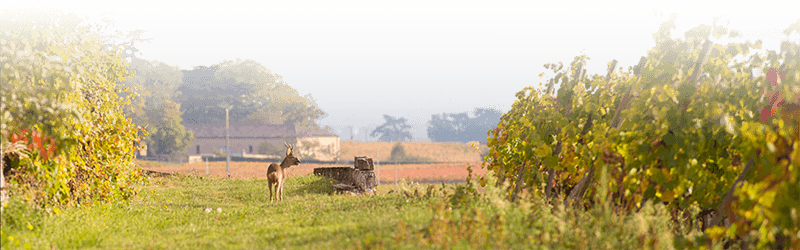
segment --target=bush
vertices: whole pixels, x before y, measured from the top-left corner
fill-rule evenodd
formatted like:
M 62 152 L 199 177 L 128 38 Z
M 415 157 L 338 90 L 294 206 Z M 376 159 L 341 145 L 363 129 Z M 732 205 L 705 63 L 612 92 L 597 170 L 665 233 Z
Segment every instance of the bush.
M 77 205 L 94 201 L 127 199 L 136 194 L 135 184 L 146 180 L 134 166 L 134 144 L 138 143 L 137 133 L 146 131 L 137 127 L 123 115 L 122 108 L 129 100 L 118 95 L 127 91 L 117 83 L 131 75 L 126 69 L 127 63 L 121 55 L 126 46 L 108 46 L 109 41 L 101 39 L 107 30 L 100 28 L 108 24 L 85 24 L 76 15 L 50 10 L 42 10 L 51 14 L 34 17 L 24 16 L 38 11 L 25 12 L 9 11 L 0 13 L 5 18 L 15 18 L 15 23 L 4 23 L 0 35 L 0 57 L 9 59 L 2 66 L 3 85 L 0 106 L 3 118 L 0 125 L 0 148 L 8 149 L 21 144 L 26 146 L 27 152 L 4 152 L 11 194 L 40 205 L 71 204 Z
M 406 153 L 404 148 L 402 144 L 398 142 L 395 145 L 392 149 L 391 152 L 390 160 L 393 161 L 402 161 L 406 159 Z
M 278 156 L 282 157 L 285 156 L 285 149 L 274 145 L 267 141 L 265 141 L 258 145 L 258 150 L 259 154 L 271 155 Z

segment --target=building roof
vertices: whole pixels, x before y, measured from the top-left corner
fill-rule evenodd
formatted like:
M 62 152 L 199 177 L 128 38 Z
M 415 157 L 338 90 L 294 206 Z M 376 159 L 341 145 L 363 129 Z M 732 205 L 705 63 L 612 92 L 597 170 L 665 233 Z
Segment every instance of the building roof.
M 338 137 L 338 136 L 324 129 L 314 128 L 309 128 L 297 125 L 272 124 L 258 125 L 234 124 L 230 124 L 229 129 L 229 138 L 236 138 L 270 139 L 295 136 L 296 137 Z M 192 131 L 197 139 L 225 139 L 225 124 L 220 125 L 185 125 L 186 129 Z

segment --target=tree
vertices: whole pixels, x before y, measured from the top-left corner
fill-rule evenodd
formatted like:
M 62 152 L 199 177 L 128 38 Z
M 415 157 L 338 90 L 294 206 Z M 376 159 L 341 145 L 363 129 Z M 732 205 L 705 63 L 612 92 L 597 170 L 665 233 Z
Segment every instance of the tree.
M 428 137 L 432 140 L 438 142 L 459 142 L 466 143 L 470 141 L 477 141 L 486 144 L 487 131 L 495 128 L 502 114 L 499 110 L 491 109 L 475 108 L 474 114 L 471 118 L 467 112 L 450 114 L 444 113 L 439 115 L 433 114 L 427 130 Z
M 265 141 L 258 145 L 258 153 L 261 154 L 279 156 L 284 156 L 286 150 L 279 147 L 274 145 L 268 141 Z
M 137 125 L 146 126 L 150 124 L 148 114 L 154 112 L 166 101 L 174 101 L 175 96 L 181 93 L 176 91 L 182 82 L 183 73 L 178 66 L 171 66 L 159 61 L 153 60 L 153 61 L 141 59 L 132 56 L 128 69 L 134 73 L 132 77 L 123 82 L 137 96 L 126 109 L 126 115 L 134 120 Z
M 230 123 L 269 124 L 296 124 L 312 126 L 316 126 L 315 120 L 323 117 L 326 113 L 320 109 L 311 95 L 300 96 L 297 90 L 293 88 L 283 81 L 282 76 L 275 74 L 259 63 L 253 60 L 240 60 L 232 61 L 226 60 L 218 64 L 207 67 L 197 67 L 190 71 L 184 71 L 183 83 L 178 89 L 177 101 L 183 103 L 184 120 L 190 123 L 204 123 L 217 124 L 224 123 L 224 109 L 208 107 L 233 106 L 230 112 Z
M 128 70 L 134 72 L 133 76 L 124 81 L 125 86 L 130 89 L 134 97 L 125 109 L 125 113 L 126 117 L 131 118 L 134 124 L 148 128 L 153 132 L 158 131 L 158 126 L 154 125 L 162 123 L 156 117 L 163 107 L 165 102 L 171 102 L 179 92 L 175 92 L 182 82 L 183 74 L 178 66 L 171 66 L 156 60 L 151 61 L 138 58 L 134 55 L 130 55 L 131 62 L 128 66 Z M 154 133 L 151 133 L 147 136 L 142 136 L 142 140 L 146 142 L 150 145 L 161 144 L 153 139 Z
M 285 155 L 286 149 L 284 145 L 280 145 L 276 146 L 267 141 L 262 142 L 264 143 L 259 144 L 258 149 L 259 154 L 275 155 L 277 156 L 284 157 Z M 298 142 L 297 136 L 281 136 L 283 142 L 290 144 L 288 145 L 296 146 Z M 294 152 L 296 153 L 303 154 L 300 152 Z
M 402 161 L 406 160 L 407 155 L 406 154 L 404 147 L 400 142 L 398 142 L 393 147 L 391 151 L 390 157 L 390 161 Z
M 194 139 L 192 131 L 187 131 L 181 123 L 181 119 L 180 104 L 168 100 L 163 102 L 161 106 L 151 115 L 152 127 L 150 127 L 150 136 L 148 140 L 148 150 L 158 155 L 167 155 L 171 158 L 175 158 L 183 156 L 187 148 Z
M 407 124 L 407 119 L 401 117 L 397 118 L 384 114 L 383 116 L 386 122 L 374 130 L 370 135 L 374 137 L 379 135 L 379 140 L 388 142 L 395 141 L 404 141 L 409 140 L 413 138 L 408 130 L 412 127 Z

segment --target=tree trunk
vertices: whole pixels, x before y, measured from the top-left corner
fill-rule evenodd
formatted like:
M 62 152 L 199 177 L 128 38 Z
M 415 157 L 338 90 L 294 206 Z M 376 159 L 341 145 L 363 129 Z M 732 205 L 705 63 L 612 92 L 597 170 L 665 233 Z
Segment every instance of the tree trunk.
M 550 199 L 551 189 L 553 188 L 554 174 L 555 176 L 554 170 L 551 165 L 549 168 L 548 166 L 548 181 L 547 181 L 545 193 L 548 200 Z M 554 156 L 558 156 L 560 153 L 562 147 L 562 143 L 560 140 L 557 144 L 555 149 L 553 153 Z
M 749 170 L 754 164 L 754 158 L 751 158 L 743 170 L 739 175 L 726 194 L 723 200 L 718 206 L 715 211 L 715 214 L 711 222 L 710 226 L 714 226 L 718 224 L 722 220 L 723 216 L 730 208 L 731 203 L 733 199 L 733 193 L 738 185 L 740 183 L 744 181 L 746 174 Z
M 586 190 L 594 177 L 594 166 L 591 166 L 584 175 L 576 186 L 572 190 L 568 196 L 567 205 L 568 206 L 572 205 L 574 201 L 581 198 Z
M 516 200 L 515 199 L 519 191 L 522 181 L 523 174 L 525 167 L 525 160 L 521 166 L 520 166 L 516 181 L 515 188 L 514 186 L 514 191 L 512 195 L 511 200 L 512 202 Z

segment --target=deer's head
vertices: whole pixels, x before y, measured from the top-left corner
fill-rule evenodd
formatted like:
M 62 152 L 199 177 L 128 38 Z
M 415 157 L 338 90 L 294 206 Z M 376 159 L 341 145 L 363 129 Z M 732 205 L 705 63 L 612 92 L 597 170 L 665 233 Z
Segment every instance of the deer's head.
M 286 156 L 284 160 L 284 162 L 288 163 L 288 166 L 299 165 L 300 161 L 293 153 L 293 147 L 285 142 L 284 141 L 284 145 L 287 147 Z

